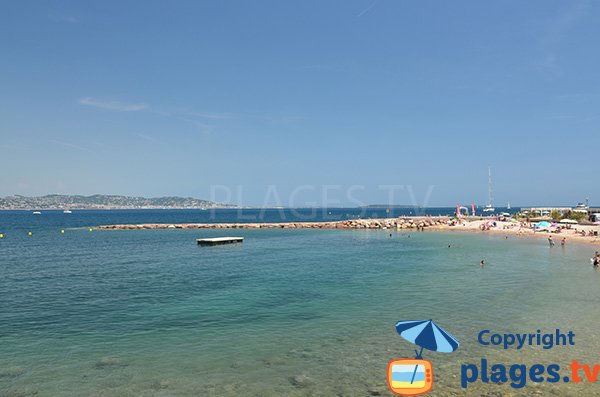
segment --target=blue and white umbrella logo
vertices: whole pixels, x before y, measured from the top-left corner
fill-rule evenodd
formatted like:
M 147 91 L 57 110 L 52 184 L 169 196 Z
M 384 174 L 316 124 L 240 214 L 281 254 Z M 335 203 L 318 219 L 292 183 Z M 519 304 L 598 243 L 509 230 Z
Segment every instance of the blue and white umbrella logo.
M 415 349 L 416 359 L 422 359 L 423 348 L 433 351 L 446 353 L 450 353 L 454 351 L 459 347 L 459 343 L 457 339 L 436 324 L 431 320 L 414 320 L 410 321 L 399 321 L 395 326 L 398 333 L 405 339 L 422 348 L 419 352 Z
M 406 340 L 420 347 L 420 351 L 415 350 L 416 355 L 415 359 L 402 359 L 392 360 L 388 362 L 387 381 L 391 391 L 398 395 L 405 396 L 421 395 L 430 391 L 433 386 L 433 368 L 431 362 L 422 359 L 422 353 L 424 348 L 432 351 L 448 353 L 455 351 L 459 346 L 459 341 L 431 320 L 413 320 L 411 321 L 400 321 L 396 323 L 395 327 L 400 336 Z

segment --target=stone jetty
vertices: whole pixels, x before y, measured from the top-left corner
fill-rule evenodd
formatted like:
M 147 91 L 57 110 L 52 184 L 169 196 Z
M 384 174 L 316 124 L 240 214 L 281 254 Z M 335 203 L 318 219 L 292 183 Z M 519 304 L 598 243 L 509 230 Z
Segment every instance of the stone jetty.
M 196 223 L 174 224 L 130 224 L 108 225 L 98 226 L 97 229 L 114 230 L 168 229 L 274 229 L 278 228 L 283 229 L 396 229 L 400 230 L 405 229 L 420 229 L 452 225 L 453 220 L 448 217 L 400 217 L 398 218 L 368 219 L 355 219 L 339 221 L 309 222 L 290 222 L 268 223 Z

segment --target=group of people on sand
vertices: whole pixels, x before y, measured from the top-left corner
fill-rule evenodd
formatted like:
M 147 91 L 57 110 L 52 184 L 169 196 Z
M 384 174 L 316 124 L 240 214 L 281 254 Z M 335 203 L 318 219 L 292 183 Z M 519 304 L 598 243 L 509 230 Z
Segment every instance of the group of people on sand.
M 587 231 L 583 230 L 577 231 L 577 229 L 574 229 L 576 233 L 581 235 L 581 236 L 585 237 L 586 235 L 590 237 L 598 236 L 598 231 L 596 231 L 588 230 L 587 235 L 586 232 Z
M 485 231 L 491 230 L 492 227 L 496 227 L 497 226 L 497 222 L 493 221 L 489 221 L 489 222 L 484 223 L 479 226 L 480 230 Z
M 548 241 L 550 246 L 554 246 L 555 244 L 555 243 L 551 235 L 548 236 Z M 561 246 L 565 246 L 566 242 L 566 237 L 563 237 L 561 240 Z

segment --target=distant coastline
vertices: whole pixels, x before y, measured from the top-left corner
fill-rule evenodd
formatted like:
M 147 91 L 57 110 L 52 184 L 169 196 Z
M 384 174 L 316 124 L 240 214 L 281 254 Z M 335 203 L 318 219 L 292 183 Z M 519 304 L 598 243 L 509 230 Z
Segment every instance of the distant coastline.
M 372 204 L 368 205 L 361 206 L 358 208 L 367 208 L 372 209 L 370 208 L 381 209 L 379 208 L 386 209 L 412 209 L 410 208 L 418 209 L 422 209 L 426 207 L 424 207 L 412 205 L 399 205 L 379 204 Z
M 77 195 L 63 195 L 54 194 L 50 195 L 31 197 L 16 195 L 4 197 L 0 197 L 0 210 L 98 210 L 137 209 L 206 209 L 229 208 L 241 208 L 235 205 L 221 203 L 189 197 L 181 197 L 173 196 L 146 198 L 147 197 L 115 195 L 104 195 L 98 194 L 89 196 Z

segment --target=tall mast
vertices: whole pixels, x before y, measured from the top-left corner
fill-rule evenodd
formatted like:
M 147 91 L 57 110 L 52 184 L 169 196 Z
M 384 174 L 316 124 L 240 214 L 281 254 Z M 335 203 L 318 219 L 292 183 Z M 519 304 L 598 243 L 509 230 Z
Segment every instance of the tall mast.
M 489 175 L 488 184 L 488 204 L 491 208 L 493 200 L 492 197 L 492 182 L 491 167 L 488 166 L 488 177 Z

